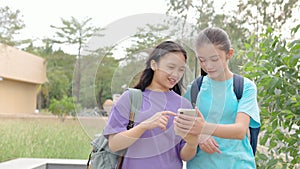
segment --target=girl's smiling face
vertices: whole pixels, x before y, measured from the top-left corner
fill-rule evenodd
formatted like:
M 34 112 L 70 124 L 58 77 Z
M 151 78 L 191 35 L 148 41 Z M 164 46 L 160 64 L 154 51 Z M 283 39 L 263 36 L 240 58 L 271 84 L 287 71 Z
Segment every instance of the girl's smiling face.
M 174 52 L 172 53 L 168 53 L 161 57 L 158 63 L 153 60 L 151 62 L 151 67 L 154 72 L 153 80 L 152 81 L 152 85 L 154 85 L 155 83 L 156 88 L 160 89 L 162 91 L 167 91 L 175 86 L 181 79 L 182 78 L 185 71 L 186 65 L 186 61 L 185 57 L 182 53 L 178 52 Z

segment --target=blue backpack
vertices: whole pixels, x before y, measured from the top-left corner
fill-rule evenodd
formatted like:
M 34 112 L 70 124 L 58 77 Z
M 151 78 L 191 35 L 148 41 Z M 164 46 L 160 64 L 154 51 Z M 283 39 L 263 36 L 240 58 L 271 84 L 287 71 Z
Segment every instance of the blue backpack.
M 244 77 L 240 76 L 241 75 L 234 74 L 233 79 L 233 89 L 238 101 L 242 98 L 244 85 Z M 201 76 L 194 80 L 193 84 L 192 82 L 191 91 L 191 102 L 193 106 L 195 106 L 197 97 L 202 85 L 203 79 L 204 76 Z M 253 128 L 249 127 L 250 133 L 250 142 L 253 152 L 254 156 L 255 155 L 257 146 L 258 136 L 260 129 L 260 127 L 256 128 Z

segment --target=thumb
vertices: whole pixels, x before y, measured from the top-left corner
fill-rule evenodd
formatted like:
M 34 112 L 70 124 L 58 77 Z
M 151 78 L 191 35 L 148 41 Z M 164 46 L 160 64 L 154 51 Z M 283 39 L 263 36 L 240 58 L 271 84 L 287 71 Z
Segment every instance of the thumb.
M 202 114 L 198 108 L 196 107 L 195 107 L 197 114 L 197 116 L 203 119 L 204 119 L 203 115 Z

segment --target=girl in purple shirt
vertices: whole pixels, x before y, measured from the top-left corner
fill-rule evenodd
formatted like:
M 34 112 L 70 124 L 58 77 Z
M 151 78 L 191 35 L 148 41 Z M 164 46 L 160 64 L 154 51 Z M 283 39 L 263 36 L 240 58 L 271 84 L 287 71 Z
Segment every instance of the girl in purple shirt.
M 138 83 L 135 88 L 142 90 L 143 99 L 141 109 L 135 116 L 135 126 L 129 130 L 126 129 L 129 119 L 130 103 L 129 92 L 125 91 L 117 102 L 113 107 L 107 124 L 104 131 L 104 135 L 108 137 L 110 149 L 114 152 L 128 148 L 123 163 L 122 169 L 151 169 L 155 168 L 164 169 L 182 169 L 182 160 L 190 160 L 196 153 L 198 136 L 191 136 L 187 139 L 183 140 L 181 136 L 175 135 L 173 125 L 173 121 L 179 108 L 192 108 L 191 103 L 181 96 L 182 79 L 185 71 L 186 61 L 187 57 L 186 52 L 181 46 L 174 42 L 170 41 L 165 41 L 158 45 L 151 53 L 146 63 L 146 67 L 143 72 Z

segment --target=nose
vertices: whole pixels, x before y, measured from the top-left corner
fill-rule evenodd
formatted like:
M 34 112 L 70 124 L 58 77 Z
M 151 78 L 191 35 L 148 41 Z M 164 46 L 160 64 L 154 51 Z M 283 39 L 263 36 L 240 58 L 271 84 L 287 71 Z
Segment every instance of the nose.
M 177 79 L 181 78 L 181 77 L 183 74 L 182 70 L 178 69 L 176 70 L 175 70 L 171 72 L 171 76 Z
M 204 64 L 204 66 L 208 69 L 213 67 L 213 65 L 210 61 L 206 61 L 202 63 Z

